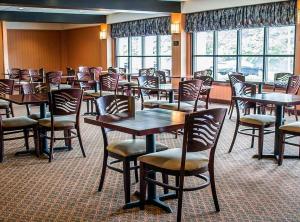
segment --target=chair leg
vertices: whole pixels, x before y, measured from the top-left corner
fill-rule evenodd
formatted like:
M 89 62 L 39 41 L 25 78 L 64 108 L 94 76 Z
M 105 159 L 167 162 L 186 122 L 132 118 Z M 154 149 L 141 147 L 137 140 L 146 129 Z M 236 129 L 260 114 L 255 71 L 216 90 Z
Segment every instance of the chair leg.
M 29 138 L 29 133 L 28 129 L 24 129 L 23 131 L 24 135 L 25 145 L 27 152 L 29 149 L 29 143 L 28 136 Z
M 124 187 L 125 199 L 125 203 L 129 203 L 130 201 L 130 162 L 127 160 L 123 160 L 123 175 Z
M 284 135 L 281 131 L 279 134 L 279 149 L 278 162 L 278 166 L 282 165 L 284 152 L 285 145 L 284 143 L 285 133 Z
M 178 130 L 176 130 L 175 133 L 175 139 L 179 138 L 178 137 Z
M 178 202 L 177 217 L 177 222 L 180 222 L 181 221 L 182 213 L 182 207 L 183 195 L 183 191 L 184 177 L 182 174 L 179 178 L 179 183 L 178 198 Z
M 140 210 L 144 210 L 145 206 L 146 190 L 146 185 L 145 176 L 146 172 L 145 174 L 144 164 L 142 163 L 140 163 Z
M 10 112 L 12 117 L 14 117 L 14 112 L 12 103 L 10 103 L 9 107 L 10 105 Z
M 82 142 L 81 135 L 79 127 L 77 127 L 76 130 L 77 130 L 77 134 L 79 142 L 83 157 L 87 157 L 86 156 L 83 146 Z
M 138 170 L 137 165 L 138 167 L 137 160 L 136 158 L 134 161 L 134 166 L 136 167 L 134 171 L 135 171 L 135 180 L 137 184 L 139 181 L 138 174 Z
M 0 132 L 0 163 L 2 163 L 4 158 L 4 143 L 3 138 L 4 140 L 3 136 L 3 132 Z
M 91 100 L 87 100 L 86 103 L 87 109 L 87 113 L 91 112 L 88 110 L 90 110 L 89 107 L 89 101 Z
M 219 212 L 220 210 L 217 196 L 215 184 L 214 171 L 213 167 L 210 167 L 209 169 L 210 181 L 211 189 L 214 203 L 216 211 Z
M 253 128 L 252 133 L 253 134 L 251 142 L 251 148 L 255 147 L 254 146 L 254 142 L 255 138 L 254 133 L 255 135 L 255 128 Z
M 39 136 L 38 129 L 39 128 L 35 127 L 33 129 L 34 143 L 36 154 L 39 158 L 40 155 L 39 140 Z
M 179 187 L 179 176 L 175 176 L 175 183 L 176 187 Z M 176 192 L 176 198 L 177 196 L 177 199 L 179 194 L 177 190 Z
M 259 131 L 258 144 L 258 159 L 261 159 L 262 158 L 263 150 L 264 133 L 264 129 L 262 126 L 260 129 L 259 127 Z
M 162 173 L 162 180 L 164 184 L 168 184 L 168 174 L 164 173 Z M 164 194 L 168 194 L 169 190 L 167 187 L 163 187 L 164 193 Z
M 229 113 L 230 113 L 229 119 L 233 118 L 232 117 L 233 112 L 234 108 L 234 103 L 235 102 L 231 101 L 231 106 L 230 104 L 231 108 L 231 109 Z
M 71 135 L 71 131 L 69 130 L 64 130 L 64 137 L 66 138 L 65 141 L 65 146 L 67 146 L 70 151 L 72 149 L 71 142 L 71 137 L 70 139 Z
M 230 148 L 228 152 L 229 153 L 232 151 L 236 138 L 238 131 L 239 125 L 238 121 L 237 121 L 235 130 L 232 142 Z
M 104 151 L 103 160 L 102 169 L 100 181 L 98 189 L 99 192 L 101 192 L 103 187 L 106 173 L 107 165 L 108 153 L 105 149 Z
M 294 112 L 294 113 L 296 121 L 298 121 L 298 117 L 297 108 L 295 105 Z
M 232 107 L 233 101 L 231 99 L 230 103 L 229 108 L 227 112 L 228 112 L 227 115 L 231 115 L 230 114 Z
M 53 153 L 54 139 L 54 133 L 52 130 L 51 132 L 50 147 L 49 162 L 51 162 L 53 158 Z
M 4 109 L 6 110 L 6 118 L 9 118 L 10 116 L 10 112 L 9 108 Z

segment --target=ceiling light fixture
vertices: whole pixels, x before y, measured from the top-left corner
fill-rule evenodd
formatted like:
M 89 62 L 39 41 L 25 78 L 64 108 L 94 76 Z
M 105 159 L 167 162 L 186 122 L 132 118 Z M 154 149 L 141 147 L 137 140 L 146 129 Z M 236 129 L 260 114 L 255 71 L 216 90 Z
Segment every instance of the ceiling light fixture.
M 99 36 L 100 40 L 104 40 L 107 39 L 107 24 L 100 24 L 100 29 Z

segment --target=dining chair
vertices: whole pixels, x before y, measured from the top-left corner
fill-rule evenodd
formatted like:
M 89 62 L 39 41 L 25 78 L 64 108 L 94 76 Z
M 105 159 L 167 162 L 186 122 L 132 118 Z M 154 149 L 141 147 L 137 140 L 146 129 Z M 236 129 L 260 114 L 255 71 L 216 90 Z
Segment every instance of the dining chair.
M 100 77 L 102 71 L 102 67 L 89 67 L 89 72 L 92 76 L 93 81 L 94 80 L 98 80 L 97 81 L 101 78 Z
M 48 92 L 48 88 L 46 84 L 44 83 L 28 83 L 22 85 L 22 94 L 25 95 L 31 95 L 43 93 L 43 94 L 47 94 Z M 36 113 L 32 113 L 31 111 L 31 107 L 37 107 L 41 105 L 39 104 L 26 104 L 26 107 L 27 115 L 29 118 L 37 120 L 41 118 L 39 112 Z M 46 112 L 46 117 L 50 117 L 51 116 L 50 112 Z
M 286 90 L 288 85 L 289 78 L 294 75 L 291 73 L 275 73 L 274 76 L 274 80 L 273 91 L 275 91 L 279 89 L 283 89 Z
M 107 168 L 118 172 L 123 174 L 124 187 L 125 197 L 125 203 L 130 203 L 130 171 L 133 170 L 135 171 L 135 179 L 138 183 L 138 172 L 137 157 L 146 154 L 146 139 L 136 139 L 134 135 L 133 135 L 132 139 L 129 139 L 118 141 L 109 142 L 108 137 L 108 133 L 114 130 L 112 130 L 107 128 L 101 127 L 104 145 L 103 163 L 101 176 L 98 191 L 102 191 L 104 183 L 106 171 Z M 135 113 L 135 101 L 134 97 L 122 95 L 107 95 L 97 99 L 97 111 L 99 116 L 110 115 L 121 116 L 134 117 Z M 160 143 L 156 143 L 156 149 L 159 151 L 166 150 L 167 146 Z M 123 169 L 116 168 L 113 164 L 120 163 L 121 161 L 123 165 Z M 108 157 L 115 159 L 108 163 Z M 132 168 L 129 164 L 133 162 L 134 166 Z M 163 177 L 165 182 L 167 181 L 166 177 Z
M 297 95 L 299 91 L 300 85 L 300 76 L 297 76 L 296 75 L 289 77 L 289 78 L 286 90 L 286 94 L 288 94 Z M 296 121 L 298 121 L 298 115 L 297 106 L 286 106 L 285 109 L 286 111 L 287 109 L 289 116 L 292 112 L 295 116 Z
M 155 68 L 142 68 L 144 69 L 139 69 L 139 76 L 145 76 L 143 75 L 150 76 L 155 76 Z
M 85 73 L 90 73 L 89 67 L 87 66 L 79 66 L 78 68 L 78 72 Z
M 29 69 L 29 73 L 30 81 L 31 83 L 42 82 L 43 82 L 43 75 L 40 75 L 42 74 L 38 71 L 40 70 L 34 69 Z
M 102 96 L 109 95 L 116 95 L 118 86 L 119 74 L 114 73 L 110 74 L 109 73 L 100 76 L 99 85 L 99 91 L 91 93 L 88 93 L 88 95 L 98 98 Z
M 8 95 L 12 95 L 14 90 L 14 80 L 10 79 L 0 79 L 0 94 L 1 96 Z M 5 114 L 8 119 L 10 116 L 14 117 L 14 112 L 13 108 L 12 103 L 5 100 L 0 99 L 0 109 L 5 110 Z M 3 115 L 2 113 L 1 115 Z
M 235 104 L 234 100 L 232 98 L 234 95 L 235 90 L 234 87 L 236 83 L 241 83 L 245 82 L 245 76 L 243 74 L 239 73 L 235 73 L 233 74 L 229 74 L 228 76 L 230 84 L 231 92 L 231 97 L 230 106 L 228 111 L 229 119 L 233 118 L 232 117 L 233 111 Z
M 179 82 L 179 91 L 178 100 L 173 103 L 163 102 L 165 103 L 159 104 L 159 108 L 178 111 L 187 112 L 194 112 L 198 110 L 198 109 L 202 109 L 206 107 L 203 103 L 199 103 L 199 99 L 201 90 L 203 83 L 203 81 L 198 79 L 192 79 L 194 80 L 190 80 Z
M 236 125 L 232 142 L 230 148 L 228 152 L 231 152 L 235 143 L 237 134 L 247 135 L 252 137 L 251 146 L 252 149 L 254 145 L 254 140 L 256 136 L 258 139 L 258 158 L 260 159 L 262 158 L 263 150 L 264 135 L 269 134 L 275 131 L 268 128 L 275 126 L 275 117 L 270 115 L 260 114 L 256 114 L 256 103 L 235 99 L 236 108 L 237 116 Z M 251 96 L 256 94 L 256 85 L 247 83 L 235 83 L 234 86 L 234 95 L 239 97 L 244 96 Z M 239 130 L 240 125 L 246 127 L 246 128 Z M 254 114 L 251 114 L 251 109 L 253 109 Z M 251 133 L 247 132 L 251 130 Z M 258 131 L 258 134 L 255 132 Z
M 69 67 L 66 68 L 67 72 L 67 76 L 70 76 L 70 78 L 67 78 L 66 81 L 68 85 L 72 85 L 74 88 L 75 81 L 74 83 L 74 78 L 72 77 L 71 79 L 71 76 L 76 76 L 76 72 L 73 68 Z
M 45 81 L 47 85 L 48 89 L 48 91 L 52 90 L 53 89 L 58 89 L 60 88 L 62 73 L 62 71 L 57 71 L 55 72 L 47 72 L 45 75 Z
M 45 138 L 50 140 L 50 147 L 49 162 L 51 162 L 53 158 L 54 142 L 58 140 L 68 140 L 69 149 L 71 149 L 71 139 L 78 138 L 83 157 L 86 157 L 84 149 L 82 142 L 80 130 L 80 119 L 79 121 L 81 104 L 83 93 L 81 89 L 62 89 L 58 90 L 52 90 L 49 94 L 49 109 L 51 114 L 51 118 L 44 118 L 38 120 L 39 126 L 39 133 L 41 138 Z M 58 131 L 64 131 L 64 137 L 56 137 L 54 133 Z M 47 134 L 47 131 L 50 131 L 50 138 Z
M 3 120 L 1 114 L 0 117 L 0 162 L 2 163 L 4 159 L 4 141 L 20 139 L 24 138 L 26 150 L 29 151 L 29 137 L 33 137 L 28 133 L 33 130 L 34 143 L 35 147 L 36 155 L 39 156 L 39 149 L 38 128 L 38 123 L 37 121 L 32 119 L 25 116 L 13 117 L 4 119 Z M 4 138 L 8 135 L 12 135 L 13 134 L 19 134 L 13 137 L 11 136 L 8 138 Z M 18 135 L 23 132 L 23 136 Z
M 216 212 L 220 211 L 217 195 L 214 176 L 214 166 L 215 152 L 226 114 L 226 108 L 217 108 L 215 109 L 210 109 L 197 112 L 186 115 L 185 120 L 183 143 L 182 148 L 174 148 L 159 152 L 147 154 L 139 157 L 138 159 L 140 163 L 140 209 L 144 210 L 146 191 L 146 184 L 152 183 L 156 185 L 168 188 L 177 192 L 178 201 L 177 222 L 181 221 L 182 213 L 183 191 L 193 191 L 205 188 L 210 185 Z M 154 171 L 177 177 L 176 185 L 169 185 L 149 177 L 148 178 L 148 173 Z M 203 181 L 200 186 L 185 186 L 185 177 L 189 176 L 195 176 Z
M 20 83 L 22 84 L 30 82 L 30 77 L 29 70 L 27 69 L 21 69 L 20 72 Z
M 157 70 L 155 73 L 155 74 L 159 79 L 159 84 L 167 84 L 167 79 L 166 72 L 161 70 Z M 168 92 L 159 92 L 160 96 L 160 98 L 165 97 L 166 100 L 168 100 Z
M 141 101 L 141 110 L 143 110 L 145 108 L 158 108 L 160 103 L 167 102 L 165 101 L 160 100 L 159 93 L 155 88 L 157 89 L 159 86 L 159 78 L 155 76 L 151 76 L 146 75 L 138 77 L 138 83 L 139 87 L 145 87 L 150 89 L 146 89 L 140 88 L 139 93 L 140 93 Z M 150 98 L 154 96 L 156 96 L 156 99 L 152 99 Z M 148 101 L 144 99 L 148 97 Z
M 196 79 L 202 80 L 202 85 L 208 88 L 202 88 L 200 91 L 200 97 L 199 102 L 204 101 L 202 100 L 204 97 L 205 107 L 207 109 L 208 109 L 208 105 L 210 101 L 210 94 L 212 85 L 214 81 L 214 80 L 211 76 L 205 75 L 203 76 L 196 77 Z
M 169 69 L 161 69 L 160 71 L 166 72 L 165 73 L 166 79 L 166 83 L 172 83 L 171 72 L 171 70 Z
M 212 77 L 213 75 L 212 74 L 212 70 L 208 69 L 205 70 L 197 71 L 194 72 L 193 78 L 198 78 L 202 76 L 208 76 Z
M 12 68 L 8 70 L 9 78 L 9 79 L 14 80 L 15 80 L 16 83 L 19 83 L 20 81 L 20 73 L 21 69 L 17 68 Z
M 299 150 L 299 160 L 300 158 L 300 147 L 299 143 L 290 142 L 289 139 L 291 139 L 295 137 L 299 137 L 300 135 L 300 122 L 296 121 L 298 122 L 294 122 L 290 123 L 280 126 L 279 131 L 279 145 L 278 164 L 279 166 L 282 165 L 283 159 L 284 159 L 285 145 L 286 144 L 293 146 L 297 146 Z

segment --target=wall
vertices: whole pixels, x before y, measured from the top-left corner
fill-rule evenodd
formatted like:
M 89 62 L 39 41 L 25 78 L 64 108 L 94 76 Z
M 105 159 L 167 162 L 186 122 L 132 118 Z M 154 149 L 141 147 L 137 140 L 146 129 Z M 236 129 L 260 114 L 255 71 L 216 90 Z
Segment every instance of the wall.
M 17 68 L 39 68 L 43 67 L 47 70 L 61 70 L 61 52 L 60 31 L 46 30 L 8 30 L 7 33 L 8 55 L 9 65 L 10 68 L 16 67 Z

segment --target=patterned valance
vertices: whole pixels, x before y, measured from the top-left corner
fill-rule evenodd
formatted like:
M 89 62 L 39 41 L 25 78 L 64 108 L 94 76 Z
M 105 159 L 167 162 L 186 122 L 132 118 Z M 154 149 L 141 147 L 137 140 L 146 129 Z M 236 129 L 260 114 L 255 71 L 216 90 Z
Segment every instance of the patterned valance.
M 171 20 L 170 16 L 165 16 L 167 17 L 160 17 L 147 19 L 131 21 L 127 22 L 117 23 L 111 25 L 111 36 L 114 38 L 124 37 L 137 36 L 161 35 L 167 35 L 171 34 L 170 31 L 170 26 Z
M 224 30 L 246 28 L 264 27 L 273 26 L 278 26 L 291 25 L 295 24 L 296 16 L 296 5 L 295 0 L 290 1 L 276 2 L 272 3 L 256 5 L 242 6 L 244 7 L 229 8 L 202 12 L 192 13 L 186 15 L 186 27 L 185 25 L 186 32 L 198 32 L 203 31 Z

